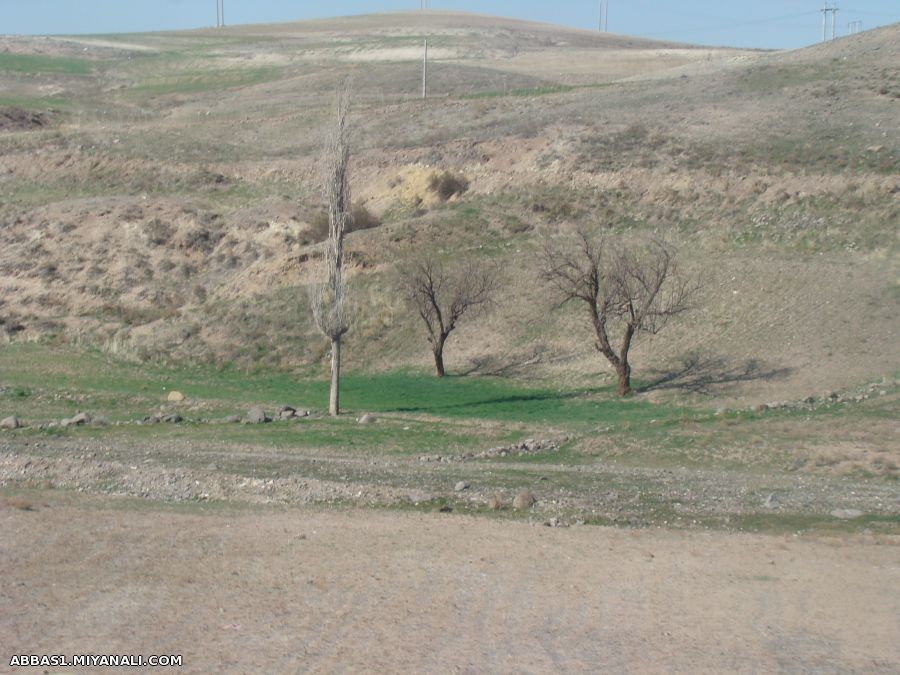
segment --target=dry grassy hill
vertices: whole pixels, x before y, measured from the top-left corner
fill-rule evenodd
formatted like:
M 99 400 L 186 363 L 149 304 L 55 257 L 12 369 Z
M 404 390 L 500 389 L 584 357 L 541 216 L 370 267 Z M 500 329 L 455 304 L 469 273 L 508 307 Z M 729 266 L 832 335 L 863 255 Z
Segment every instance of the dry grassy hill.
M 892 26 L 803 50 L 776 53 L 697 48 L 482 16 L 431 11 L 178 33 L 0 40 L 0 339 L 23 340 L 57 336 L 133 357 L 172 360 L 219 360 L 317 370 L 327 348 L 310 327 L 304 288 L 321 231 L 316 156 L 336 82 L 349 75 L 354 87 L 354 197 L 374 215 L 369 228 L 350 235 L 361 314 L 346 351 L 352 367 L 372 370 L 428 364 L 425 341 L 391 289 L 392 265 L 406 249 L 425 246 L 500 260 L 508 278 L 499 310 L 456 336 L 447 353 L 450 370 L 596 381 L 610 374 L 594 352 L 577 308 L 557 309 L 536 275 L 540 240 L 578 225 L 666 235 L 678 244 L 686 264 L 705 278 L 700 307 L 661 338 L 639 345 L 634 359 L 638 379 L 661 382 L 652 395 L 689 391 L 755 400 L 801 397 L 895 376 L 900 368 L 900 269 L 896 239 L 900 222 L 900 26 Z M 466 176 L 469 191 L 444 202 L 429 187 L 431 174 L 445 170 Z M 420 101 L 421 40 L 427 36 L 432 57 L 429 101 Z

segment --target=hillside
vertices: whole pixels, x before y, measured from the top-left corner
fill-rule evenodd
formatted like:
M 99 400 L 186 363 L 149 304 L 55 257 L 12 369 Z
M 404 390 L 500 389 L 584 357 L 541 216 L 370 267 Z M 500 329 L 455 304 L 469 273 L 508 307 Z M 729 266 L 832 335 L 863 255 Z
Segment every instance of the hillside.
M 497 312 L 462 330 L 447 349 L 450 371 L 596 382 L 611 375 L 595 353 L 578 308 L 557 308 L 537 276 L 540 241 L 577 225 L 666 235 L 678 244 L 687 267 L 702 275 L 705 287 L 696 311 L 635 353 L 636 375 L 658 396 L 684 392 L 757 401 L 797 398 L 895 377 L 900 369 L 900 294 L 897 238 L 900 221 L 900 25 L 797 51 L 774 53 L 691 47 L 482 16 L 431 11 L 178 33 L 0 40 L 0 339 L 19 341 L 55 337 L 133 358 L 180 362 L 215 360 L 319 373 L 327 347 L 310 326 L 305 291 L 318 238 L 317 154 L 336 83 L 348 75 L 353 81 L 353 197 L 378 218 L 376 227 L 353 233 L 354 281 L 361 312 L 346 349 L 351 369 L 428 368 L 428 351 L 418 327 L 391 290 L 394 262 L 407 250 L 428 246 L 497 259 L 508 274 Z M 433 172 L 464 174 L 470 189 L 445 203 L 428 186 Z M 420 100 L 421 40 L 428 37 L 431 60 L 428 101 Z

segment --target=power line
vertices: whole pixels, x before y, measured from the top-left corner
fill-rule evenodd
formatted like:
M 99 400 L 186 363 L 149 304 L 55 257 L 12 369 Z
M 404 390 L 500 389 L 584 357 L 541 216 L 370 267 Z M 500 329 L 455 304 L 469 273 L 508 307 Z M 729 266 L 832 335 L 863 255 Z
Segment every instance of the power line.
M 698 28 L 683 29 L 653 33 L 644 33 L 639 35 L 642 37 L 650 37 L 670 35 L 684 33 L 690 33 L 719 30 L 750 25 L 758 25 L 778 22 L 787 19 L 810 16 L 817 14 L 822 10 L 816 10 L 762 19 L 745 21 Z

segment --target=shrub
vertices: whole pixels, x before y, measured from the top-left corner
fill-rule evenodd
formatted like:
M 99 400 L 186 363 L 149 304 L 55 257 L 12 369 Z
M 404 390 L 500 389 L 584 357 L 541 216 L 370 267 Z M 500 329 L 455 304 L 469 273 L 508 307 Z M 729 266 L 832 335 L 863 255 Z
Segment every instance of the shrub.
M 149 243 L 156 246 L 164 246 L 171 238 L 174 231 L 172 226 L 158 218 L 155 218 L 143 224 L 142 230 Z
M 351 213 L 348 231 L 352 232 L 362 230 L 375 228 L 381 225 L 380 219 L 362 204 L 354 204 L 351 209 Z
M 439 196 L 445 202 L 455 195 L 463 194 L 469 187 L 469 182 L 464 176 L 445 171 L 444 172 L 432 174 L 429 181 L 429 188 Z

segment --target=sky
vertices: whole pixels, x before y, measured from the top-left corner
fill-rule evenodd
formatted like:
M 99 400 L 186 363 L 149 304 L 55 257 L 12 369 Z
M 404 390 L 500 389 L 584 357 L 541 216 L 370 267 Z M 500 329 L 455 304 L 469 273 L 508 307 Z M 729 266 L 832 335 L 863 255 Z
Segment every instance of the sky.
M 608 30 L 616 33 L 701 44 L 756 48 L 797 48 L 821 41 L 822 0 L 758 0 L 751 2 L 712 0 L 608 0 Z M 216 24 L 216 0 L 151 0 L 145 3 L 134 0 L 0 0 L 0 34 L 30 35 L 140 32 L 204 27 Z M 420 9 L 421 0 L 331 0 L 327 2 L 308 0 L 225 0 L 225 19 L 227 24 L 270 23 L 322 17 Z M 474 12 L 534 20 L 589 29 L 598 29 L 599 0 L 428 0 L 429 8 Z M 900 21 L 900 0 L 839 0 L 837 19 L 837 35 L 846 35 L 850 21 L 861 21 L 863 30 Z

